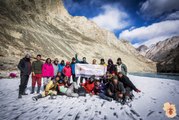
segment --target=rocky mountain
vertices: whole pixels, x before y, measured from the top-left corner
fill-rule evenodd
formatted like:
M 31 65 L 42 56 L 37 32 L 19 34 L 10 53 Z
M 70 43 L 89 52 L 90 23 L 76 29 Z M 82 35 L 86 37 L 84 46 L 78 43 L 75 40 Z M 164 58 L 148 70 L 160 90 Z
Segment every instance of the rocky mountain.
M 179 73 L 179 36 L 175 36 L 175 37 L 170 38 L 163 41 L 161 41 L 157 43 L 156 44 L 151 46 L 147 49 L 144 49 L 143 54 L 146 57 L 156 62 L 158 62 L 157 65 L 157 71 L 160 72 L 166 72 Z M 141 51 L 139 51 L 143 48 L 141 47 L 140 46 L 137 50 L 141 53 Z
M 0 45 L 0 65 L 1 69 L 11 69 L 15 68 L 20 58 L 24 56 L 25 53 L 30 52 L 32 56 L 36 56 L 36 54 L 42 54 L 44 58 L 50 57 L 53 59 L 56 57 L 60 59 L 71 60 L 75 53 L 79 53 L 79 57 L 86 56 L 89 63 L 91 63 L 92 59 L 98 59 L 103 58 L 107 59 L 111 58 L 115 60 L 119 57 L 121 57 L 123 61 L 128 67 L 129 71 L 154 72 L 156 69 L 155 63 L 147 59 L 138 53 L 133 46 L 126 42 L 117 39 L 114 34 L 97 26 L 94 22 L 88 20 L 84 17 L 80 17 L 78 16 L 74 17 L 70 15 L 65 8 L 62 0 L 0 0 Z
M 136 50 L 140 52 L 140 55 L 141 53 L 144 57 L 146 53 L 146 52 L 149 48 L 145 45 L 140 45 L 142 46 L 139 46 Z

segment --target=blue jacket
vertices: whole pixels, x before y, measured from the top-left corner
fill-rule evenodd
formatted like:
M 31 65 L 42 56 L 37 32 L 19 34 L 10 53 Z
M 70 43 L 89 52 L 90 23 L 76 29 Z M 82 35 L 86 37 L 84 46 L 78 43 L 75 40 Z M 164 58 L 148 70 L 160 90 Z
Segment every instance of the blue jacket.
M 75 74 L 75 64 L 77 63 L 71 63 L 72 74 Z
M 65 66 L 66 65 L 58 64 L 58 72 L 62 72 L 62 71 Z

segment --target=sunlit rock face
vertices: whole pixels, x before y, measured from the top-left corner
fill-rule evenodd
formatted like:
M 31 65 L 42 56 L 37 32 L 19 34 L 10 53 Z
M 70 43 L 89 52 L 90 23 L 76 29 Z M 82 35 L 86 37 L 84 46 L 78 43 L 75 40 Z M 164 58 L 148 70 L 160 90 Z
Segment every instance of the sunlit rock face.
M 56 57 L 62 59 L 71 61 L 71 59 L 75 53 L 79 53 L 79 58 L 86 56 L 89 63 L 91 63 L 92 59 L 97 59 L 99 64 L 99 59 L 104 58 L 107 62 L 107 59 L 112 58 L 116 62 L 117 57 L 121 57 L 124 63 L 128 66 L 128 70 L 132 72 L 154 72 L 156 69 L 155 64 L 138 53 L 133 46 L 128 43 L 117 39 L 113 33 L 109 31 L 103 29 L 98 26 L 93 22 L 84 17 L 73 17 L 68 13 L 63 4 L 62 0 L 0 0 L 0 30 L 1 28 L 0 37 L 0 63 L 1 69 L 15 69 L 18 62 L 20 58 L 24 56 L 25 53 L 31 53 L 32 56 L 36 56 L 36 54 L 42 54 L 43 58 L 49 57 L 53 59 Z
M 136 49 L 139 51 L 140 55 L 141 54 L 147 58 L 153 60 L 151 61 L 157 62 L 157 71 L 160 72 L 166 72 L 175 73 L 179 73 L 179 36 L 175 36 L 173 37 L 172 37 L 163 41 L 161 41 L 155 44 L 150 46 L 149 48 L 144 45 L 142 45 Z

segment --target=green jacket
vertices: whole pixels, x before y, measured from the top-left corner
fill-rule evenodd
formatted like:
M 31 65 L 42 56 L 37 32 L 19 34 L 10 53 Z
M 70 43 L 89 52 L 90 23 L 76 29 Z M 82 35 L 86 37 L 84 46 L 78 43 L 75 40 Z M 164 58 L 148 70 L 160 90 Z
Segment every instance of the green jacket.
M 119 72 L 120 71 L 121 73 L 122 71 L 123 75 L 127 75 L 127 66 L 126 65 L 122 63 L 121 65 L 120 65 L 116 65 L 116 71 Z M 118 69 L 119 66 L 122 68 L 119 70 Z
M 34 61 L 32 64 L 32 72 L 34 72 L 36 74 L 42 74 L 42 69 L 43 63 L 40 61 Z

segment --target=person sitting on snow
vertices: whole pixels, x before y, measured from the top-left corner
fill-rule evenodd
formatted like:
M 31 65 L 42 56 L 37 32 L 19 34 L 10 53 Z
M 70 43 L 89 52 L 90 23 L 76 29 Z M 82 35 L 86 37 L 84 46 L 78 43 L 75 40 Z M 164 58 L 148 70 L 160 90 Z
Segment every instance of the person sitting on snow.
M 94 85 L 95 77 L 93 74 L 85 83 L 81 83 L 81 85 L 86 91 L 88 93 L 91 95 L 92 95 L 96 94 L 94 92 Z
M 100 98 L 110 101 L 112 101 L 112 98 L 107 96 L 106 93 L 106 87 L 108 86 L 102 83 L 101 84 L 99 80 L 96 80 L 95 83 L 94 89 L 94 93 L 100 97 Z
M 119 81 L 118 80 L 117 76 L 115 76 L 111 79 L 113 80 L 109 83 L 107 90 L 107 94 L 108 96 L 113 98 L 115 100 L 123 104 L 123 99 L 126 91 L 124 87 L 123 83 L 122 83 Z
M 71 83 L 69 83 L 68 77 L 64 77 L 64 78 L 63 82 L 60 82 L 58 86 L 58 89 L 61 94 L 64 94 L 68 96 L 69 97 L 78 97 L 78 94 L 74 92 L 76 88 L 77 90 L 78 88 L 75 82 Z
M 133 90 L 138 93 L 141 92 L 140 90 L 135 87 L 135 86 L 130 80 L 127 76 L 123 75 L 123 73 L 122 72 L 118 72 L 118 75 L 117 73 L 120 82 L 122 82 L 126 90 L 126 96 L 128 96 L 128 99 L 126 97 L 126 101 L 127 100 L 131 99 L 131 101 L 134 97 L 133 92 L 132 94 L 132 90 Z
M 36 101 L 40 98 L 46 97 L 46 96 L 50 95 L 53 100 L 54 96 L 58 95 L 57 94 L 56 87 L 57 89 L 58 82 L 60 79 L 57 75 L 56 77 L 51 79 L 46 86 L 45 91 L 41 92 L 43 93 L 38 95 L 39 96 L 32 97 L 33 100 Z

